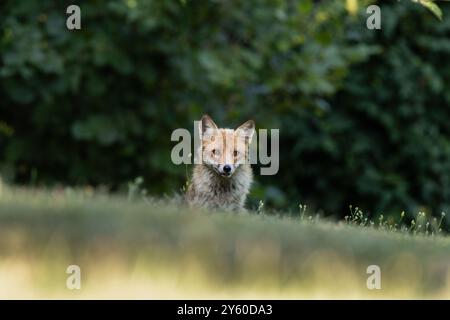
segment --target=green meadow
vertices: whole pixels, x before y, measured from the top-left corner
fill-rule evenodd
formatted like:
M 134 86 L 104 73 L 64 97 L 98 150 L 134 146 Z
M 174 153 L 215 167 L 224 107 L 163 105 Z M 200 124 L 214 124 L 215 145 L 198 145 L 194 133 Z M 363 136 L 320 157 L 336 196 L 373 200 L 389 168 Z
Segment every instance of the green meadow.
M 232 213 L 189 210 L 180 201 L 112 196 L 88 189 L 82 190 L 63 189 L 46 191 L 3 187 L 0 194 L 0 298 L 46 298 L 50 299 L 117 298 L 159 299 L 163 298 L 286 299 L 315 299 L 322 298 L 341 299 L 431 298 L 450 299 L 450 240 L 447 236 L 418 234 L 352 225 L 348 223 L 315 218 L 309 219 L 294 214 L 282 216 L 263 212 Z M 81 271 L 81 290 L 71 290 L 66 287 L 69 265 L 78 265 Z M 372 275 L 366 271 L 369 265 L 379 265 L 381 273 L 381 289 L 368 290 L 367 279 Z

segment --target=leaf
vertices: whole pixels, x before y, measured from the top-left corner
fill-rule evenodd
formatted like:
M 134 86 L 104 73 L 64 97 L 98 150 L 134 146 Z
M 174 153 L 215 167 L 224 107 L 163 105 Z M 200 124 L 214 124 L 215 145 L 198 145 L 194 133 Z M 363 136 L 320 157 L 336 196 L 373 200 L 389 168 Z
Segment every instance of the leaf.
M 437 5 L 431 0 L 420 0 L 419 3 L 425 7 L 433 13 L 438 19 L 442 21 L 443 14 L 441 9 L 440 9 L 438 5 Z

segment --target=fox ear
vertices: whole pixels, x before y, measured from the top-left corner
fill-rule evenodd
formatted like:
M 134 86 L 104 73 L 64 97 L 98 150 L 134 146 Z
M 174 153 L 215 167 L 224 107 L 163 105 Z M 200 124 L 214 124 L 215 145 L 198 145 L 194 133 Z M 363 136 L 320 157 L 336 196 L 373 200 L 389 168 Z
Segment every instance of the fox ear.
M 217 125 L 214 122 L 211 118 L 211 117 L 205 114 L 205 115 L 202 116 L 201 121 L 201 125 L 200 132 L 203 134 L 206 130 L 211 129 L 218 129 Z
M 248 120 L 236 129 L 239 135 L 244 136 L 242 137 L 248 138 L 249 143 L 251 142 L 253 135 L 255 131 L 255 122 L 252 120 Z

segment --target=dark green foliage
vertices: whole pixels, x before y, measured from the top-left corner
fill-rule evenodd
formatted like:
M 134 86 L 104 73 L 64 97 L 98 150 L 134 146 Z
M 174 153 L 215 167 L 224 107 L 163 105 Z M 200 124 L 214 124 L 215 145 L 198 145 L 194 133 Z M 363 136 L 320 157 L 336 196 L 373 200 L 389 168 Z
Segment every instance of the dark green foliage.
M 253 206 L 261 199 L 275 208 L 296 207 L 299 202 L 310 203 L 330 214 L 347 215 L 349 203 L 358 205 L 368 212 L 412 210 L 425 206 L 440 214 L 450 203 L 450 173 L 449 114 L 450 34 L 449 5 L 441 4 L 445 16 L 442 23 L 418 5 L 406 2 L 382 4 L 382 30 L 366 30 L 365 6 L 354 17 L 345 10 L 345 1 L 228 1 L 138 1 L 81 1 L 82 30 L 69 32 L 65 27 L 67 1 L 7 1 L 0 11 L 1 30 L 0 39 L 0 165 L 3 178 L 17 183 L 103 185 L 115 190 L 138 176 L 142 176 L 150 193 L 170 193 L 181 188 L 185 180 L 185 166 L 174 166 L 170 159 L 172 129 L 183 127 L 192 129 L 192 121 L 209 112 L 218 124 L 232 126 L 253 116 L 259 128 L 280 128 L 281 148 L 281 166 L 278 176 L 258 177 L 252 195 Z
M 312 198 L 318 207 L 324 208 L 326 212 L 344 212 L 350 204 L 358 205 L 372 213 L 388 213 L 406 211 L 410 214 L 422 209 L 439 216 L 442 211 L 448 211 L 450 203 L 450 101 L 449 83 L 450 79 L 450 18 L 438 23 L 434 18 L 423 13 L 420 7 L 403 4 L 392 6 L 382 6 L 383 30 L 375 32 L 361 28 L 355 29 L 353 36 L 357 42 L 376 45 L 380 48 L 379 53 L 371 56 L 366 62 L 353 66 L 342 88 L 329 102 L 330 108 L 320 116 L 309 110 L 295 110 L 301 125 L 291 130 L 290 139 L 285 143 L 294 145 L 288 158 L 284 158 L 284 167 L 288 166 L 292 182 L 306 199 Z M 289 114 L 285 122 L 295 122 Z M 296 161 L 296 165 L 287 165 Z

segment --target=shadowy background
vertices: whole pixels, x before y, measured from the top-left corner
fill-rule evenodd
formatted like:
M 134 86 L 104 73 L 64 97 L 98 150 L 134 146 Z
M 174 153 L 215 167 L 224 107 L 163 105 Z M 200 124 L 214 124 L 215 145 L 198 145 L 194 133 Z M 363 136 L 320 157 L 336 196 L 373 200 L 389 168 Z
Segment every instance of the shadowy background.
M 438 3 L 445 15 L 442 22 L 423 7 L 410 1 L 379 2 L 382 18 L 382 30 L 367 30 L 365 9 L 372 1 L 340 0 L 318 1 L 203 1 L 151 1 L 129 0 L 101 1 L 44 1 L 4 1 L 0 6 L 0 174 L 6 182 L 37 186 L 67 185 L 105 187 L 111 191 L 123 191 L 131 179 L 141 176 L 150 194 L 160 195 L 178 193 L 186 181 L 186 167 L 174 165 L 170 159 L 172 130 L 179 127 L 193 130 L 193 122 L 208 112 L 220 126 L 235 126 L 252 117 L 260 128 L 280 128 L 280 170 L 276 176 L 257 176 L 249 201 L 250 208 L 262 200 L 267 207 L 286 211 L 297 210 L 301 202 L 313 209 L 342 218 L 347 215 L 350 203 L 371 214 L 399 215 L 404 209 L 410 217 L 420 209 L 437 216 L 450 207 L 450 4 Z M 81 30 L 68 31 L 65 25 L 69 3 L 81 6 Z

